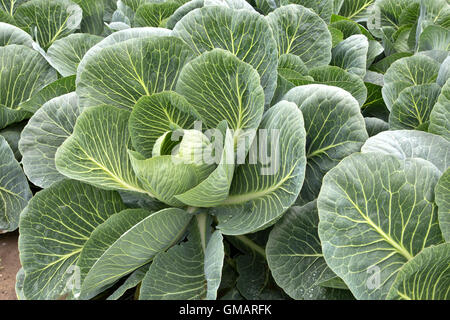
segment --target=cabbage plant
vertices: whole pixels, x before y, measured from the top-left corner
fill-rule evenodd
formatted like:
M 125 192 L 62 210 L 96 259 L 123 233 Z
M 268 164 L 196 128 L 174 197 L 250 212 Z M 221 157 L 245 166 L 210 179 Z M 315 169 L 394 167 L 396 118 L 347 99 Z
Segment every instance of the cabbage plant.
M 16 290 L 19 299 L 249 299 L 448 299 L 450 240 L 450 126 L 450 79 L 449 34 L 450 5 L 447 0 L 274 0 L 163 0 L 78 1 L 74 0 L 0 1 L 0 230 L 19 231 L 20 270 L 17 275 Z

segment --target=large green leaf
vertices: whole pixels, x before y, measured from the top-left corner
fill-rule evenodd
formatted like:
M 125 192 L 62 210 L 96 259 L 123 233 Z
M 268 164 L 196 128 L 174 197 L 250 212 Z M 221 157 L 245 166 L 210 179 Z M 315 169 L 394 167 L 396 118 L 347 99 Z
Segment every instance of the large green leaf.
M 166 23 L 166 27 L 169 29 L 173 29 L 178 22 L 186 15 L 190 12 L 198 8 L 202 8 L 204 5 L 204 0 L 190 0 L 181 6 L 167 19 Z
M 69 0 L 31 0 L 19 6 L 13 16 L 21 28 L 25 28 L 38 42 L 42 48 L 46 49 L 56 40 L 62 38 L 75 31 L 80 25 L 82 18 L 83 10 L 76 4 Z
M 430 25 L 423 31 L 420 37 L 418 51 L 437 50 L 450 51 L 450 30 L 439 26 Z
M 129 112 L 110 106 L 99 106 L 84 111 L 78 118 L 72 134 L 58 149 L 55 156 L 57 171 L 70 178 L 90 183 L 104 189 L 113 189 L 145 193 L 146 191 L 142 189 L 141 184 L 132 169 L 130 160 L 128 158 L 128 150 L 131 146 L 131 140 L 128 130 L 128 124 Z
M 439 222 L 442 233 L 444 238 L 446 242 L 450 242 L 450 169 L 447 169 L 441 177 L 438 182 L 435 189 L 435 201 L 438 206 L 438 210 Z
M 371 13 L 372 7 L 376 0 L 344 0 L 341 8 L 339 12 L 339 15 L 352 19 L 356 21 L 362 21 L 367 20 Z
M 430 119 L 429 132 L 434 133 L 440 135 L 450 141 L 450 78 L 443 87 L 440 95 L 437 102 L 434 107 L 430 115 Z
M 337 66 L 345 70 L 362 78 L 366 75 L 367 58 L 369 43 L 367 39 L 364 35 L 354 35 L 349 37 L 340 43 L 334 48 L 332 50 L 332 56 L 331 65 Z
M 431 25 L 435 25 L 440 26 L 447 29 L 450 28 L 450 3 L 446 0 L 434 0 L 432 1 L 420 0 L 420 14 L 417 25 L 417 30 L 416 32 L 418 36 L 424 33 L 427 27 Z
M 266 105 L 270 103 L 276 86 L 276 73 L 277 65 L 276 44 L 268 23 L 260 14 L 246 10 L 235 10 L 221 6 L 208 6 L 191 12 L 178 22 L 174 29 L 174 35 L 179 37 L 184 41 L 199 55 L 206 51 L 210 51 L 216 48 L 227 50 L 243 61 L 249 63 L 258 73 L 260 77 L 260 81 L 264 91 Z
M 10 147 L 3 136 L 0 136 L 0 230 L 9 231 L 13 231 L 18 227 L 19 221 L 19 216 L 22 210 L 27 204 L 32 195 L 25 176 Z
M 443 172 L 450 166 L 450 143 L 440 136 L 424 132 L 412 130 L 399 130 L 395 131 L 389 131 L 383 132 L 367 140 L 361 150 L 364 153 L 374 153 L 392 155 L 401 160 L 412 158 L 420 158 L 430 162 Z
M 15 11 L 19 5 L 20 6 L 23 2 L 24 3 L 30 0 L 0 0 L 0 9 L 4 11 L 10 15 L 13 16 Z
M 236 268 L 239 275 L 236 284 L 238 291 L 246 300 L 285 300 L 289 297 L 278 287 L 276 285 L 270 274 L 270 270 L 264 257 L 256 253 L 252 252 L 237 256 L 235 260 Z
M 336 276 L 328 267 L 323 257 L 321 243 L 318 234 L 318 227 L 319 219 L 316 202 L 315 200 L 302 207 L 292 207 L 275 226 L 271 232 L 266 246 L 267 260 L 273 276 L 278 285 L 284 289 L 292 298 L 297 299 L 315 300 L 320 299 L 343 299 L 353 297 L 347 291 L 322 287 L 318 284 L 322 282 L 335 278 Z
M 345 39 L 353 35 L 360 35 L 361 31 L 358 24 L 353 21 L 340 18 L 330 24 L 330 27 L 340 31 L 343 35 L 343 39 Z
M 338 67 L 334 66 L 323 66 L 314 68 L 309 71 L 309 75 L 314 78 L 314 81 L 301 81 L 295 84 L 299 85 L 306 84 L 321 84 L 338 87 L 343 89 L 351 93 L 353 97 L 357 100 L 361 107 L 367 99 L 367 89 L 360 77 L 354 74 L 348 72 Z
M 92 47 L 86 52 L 78 66 L 77 73 L 77 80 L 79 83 L 81 74 L 89 60 L 95 60 L 98 52 L 107 47 L 132 39 L 158 37 L 171 35 L 171 31 L 163 28 L 153 28 L 147 27 L 145 28 L 131 28 L 115 32 L 108 36 Z
M 384 74 L 394 62 L 402 58 L 408 57 L 412 55 L 413 54 L 409 53 L 404 52 L 402 53 L 396 53 L 386 57 L 375 63 L 371 65 L 369 69 L 376 72 Z
M 413 0 L 375 0 L 374 6 L 374 10 L 372 10 L 369 18 L 367 23 L 370 31 L 377 37 L 381 37 L 385 28 L 393 28 L 398 29 L 400 25 L 400 19 L 402 15 L 409 6 Z
M 75 75 L 77 72 L 77 68 L 85 53 L 93 46 L 102 40 L 103 38 L 98 36 L 87 34 L 73 34 L 59 40 L 57 40 L 52 44 L 48 50 L 47 55 L 49 61 L 56 70 L 64 77 Z
M 250 3 L 245 0 L 205 0 L 204 2 L 204 6 L 224 6 L 228 8 L 239 10 L 242 9 L 253 11 L 255 11 L 255 10 Z M 178 2 L 186 2 L 186 0 L 182 0 Z
M 82 21 L 80 27 L 81 32 L 86 33 L 97 35 L 102 35 L 104 28 L 104 23 L 103 21 L 105 13 L 106 5 L 107 0 L 71 0 L 80 6 L 83 12 Z
M 180 128 L 189 129 L 193 126 L 196 118 L 196 113 L 191 105 L 181 96 L 174 92 L 166 91 L 167 92 L 156 93 L 150 96 L 145 96 L 140 99 L 134 107 L 129 120 L 129 129 L 132 141 L 133 147 L 146 158 L 152 157 L 152 150 L 157 139 L 167 132 L 173 130 L 178 127 Z
M 299 56 L 308 68 L 326 65 L 331 61 L 331 54 L 332 42 L 331 35 L 325 22 L 311 10 L 299 5 L 288 5 L 278 8 L 267 16 L 267 20 L 272 28 L 275 39 L 278 45 L 278 51 L 279 55 L 290 53 Z
M 37 91 L 46 85 L 56 80 L 56 73 L 42 56 L 36 51 L 21 45 L 9 45 L 4 47 L 0 47 L 0 87 L 3 94 L 0 95 L 0 129 L 5 127 L 10 124 L 21 121 L 31 115 L 27 112 L 20 110 L 19 104 L 29 99 Z
M 20 259 L 26 274 L 24 285 L 24 293 L 27 299 L 57 299 L 71 291 L 71 286 L 77 287 L 77 272 L 76 264 L 83 247 L 96 227 L 105 221 L 112 215 L 125 209 L 118 193 L 111 191 L 104 191 L 83 183 L 69 180 L 65 180 L 56 183 L 49 188 L 37 193 L 30 202 L 21 216 L 20 225 L 21 234 L 19 240 Z
M 176 300 L 209 299 L 215 298 L 221 276 L 224 256 L 224 249 L 222 239 L 222 235 L 217 231 L 210 235 L 209 220 L 202 214 L 192 222 L 190 229 L 190 233 L 186 241 L 179 244 L 171 248 L 166 252 L 162 252 L 156 256 L 150 267 L 148 272 L 142 282 L 140 296 L 140 300 Z
M 332 37 L 332 48 L 336 47 L 338 44 L 344 40 L 344 35 L 342 31 L 337 28 L 334 27 L 329 25 L 328 28 Z
M 242 298 L 240 299 L 255 300 L 280 300 L 289 298 L 280 287 L 278 287 L 271 275 L 268 263 L 267 264 L 265 249 L 264 247 L 267 242 L 269 236 L 270 228 L 258 232 L 246 235 L 227 237 L 227 240 L 243 254 L 237 254 L 231 261 L 231 258 L 226 261 L 233 263 L 238 276 L 235 282 L 235 287 Z M 233 294 L 231 292 L 227 295 Z M 227 299 L 225 297 L 221 299 Z
M 135 12 L 136 12 L 138 8 L 142 5 L 146 4 L 147 3 L 153 2 L 155 0 L 121 0 L 122 3 L 130 8 Z
M 107 104 L 127 109 L 131 109 L 142 96 L 173 89 L 184 64 L 193 57 L 193 52 L 179 39 L 172 37 L 154 37 L 129 40 L 105 48 L 96 52 L 89 58 L 77 80 L 77 91 L 82 107 L 86 107 Z
M 428 84 L 426 85 L 422 85 L 409 87 L 403 90 L 396 101 L 392 106 L 389 122 L 391 129 L 419 129 L 424 126 L 428 126 L 430 115 L 438 99 L 441 89 L 437 84 Z
M 260 158 L 258 163 L 253 164 L 248 160 L 245 164 L 238 166 L 231 186 L 230 195 L 221 206 L 211 210 L 217 217 L 219 222 L 218 227 L 224 234 L 233 235 L 250 233 L 267 227 L 275 222 L 294 202 L 303 184 L 306 163 L 305 150 L 305 131 L 302 113 L 295 104 L 283 101 L 267 111 L 259 129 L 265 129 L 267 134 L 267 140 L 259 139 L 260 154 L 267 155 L 266 159 Z
M 78 100 L 75 93 L 71 93 L 55 98 L 44 104 L 31 118 L 22 133 L 19 145 L 19 149 L 23 156 L 22 162 L 25 173 L 30 181 L 37 186 L 44 188 L 48 187 L 53 183 L 65 179 L 65 176 L 58 172 L 55 165 L 55 155 L 58 147 L 73 133 L 73 129 L 77 118 L 81 112 L 78 104 Z
M 23 45 L 32 48 L 33 40 L 30 35 L 21 29 L 15 26 L 6 23 L 0 22 L 0 46 L 4 46 L 14 44 Z
M 249 135 L 249 130 L 257 128 L 261 120 L 264 109 L 264 93 L 260 83 L 258 73 L 248 64 L 240 60 L 230 52 L 222 49 L 216 49 L 206 52 L 186 65 L 183 69 L 176 87 L 176 91 L 184 96 L 200 116 L 208 128 L 216 128 L 221 121 L 226 120 L 230 128 L 234 130 L 235 143 L 238 139 L 243 139 Z
M 433 201 L 434 188 L 441 173 L 434 165 L 421 159 L 410 159 L 403 162 L 394 156 L 377 153 L 360 154 L 356 153 L 346 158 L 324 177 L 323 184 L 318 200 L 319 218 L 319 236 L 321 240 L 323 253 L 328 266 L 345 282 L 357 299 L 385 299 L 400 268 L 426 247 L 443 242 L 437 219 L 437 207 Z
M 47 102 L 52 99 L 69 93 L 75 91 L 76 87 L 75 82 L 75 76 L 71 76 L 69 77 L 61 78 L 51 83 L 40 90 L 31 96 L 31 98 L 26 101 L 19 104 L 19 109 L 32 113 L 34 113 L 38 110 Z
M 304 184 L 300 196 L 302 200 L 308 202 L 314 200 L 319 193 L 323 176 L 332 168 L 338 164 L 345 157 L 359 150 L 368 137 L 365 127 L 364 119 L 361 114 L 358 102 L 345 90 L 335 87 L 320 85 L 310 85 L 293 88 L 282 99 L 296 103 L 303 114 L 305 120 L 306 140 L 306 150 L 307 164 Z
M 450 259 L 450 243 L 443 244 L 426 248 L 406 264 L 400 270 L 389 292 L 388 299 L 409 300 L 448 300 L 450 297 L 449 293 L 450 283 L 449 261 Z
M 382 90 L 383 97 L 387 107 L 390 110 L 402 91 L 407 88 L 416 85 L 428 84 L 435 83 L 439 70 L 439 64 L 430 58 L 417 55 L 415 56 L 403 58 L 394 62 L 387 71 L 384 77 L 384 86 Z
M 140 6 L 137 10 L 135 15 L 134 22 L 135 26 L 142 27 L 164 27 L 167 20 L 181 5 L 179 2 L 173 1 L 165 1 L 159 2 L 147 3 Z
M 93 231 L 89 239 L 84 246 L 77 264 L 80 268 L 82 281 L 81 298 L 98 289 L 107 286 L 152 260 L 155 255 L 166 250 L 179 240 L 186 230 L 186 229 L 193 216 L 180 209 L 171 208 L 152 213 L 142 209 L 129 209 L 112 216 Z
M 327 23 L 329 23 L 331 19 L 331 17 L 333 13 L 333 0 L 288 0 L 287 2 L 289 3 L 301 5 L 307 8 L 311 9 L 316 13 Z M 281 0 L 281 2 L 282 2 L 286 0 Z
M 307 76 L 308 74 L 308 69 L 300 57 L 292 54 L 283 54 L 279 57 L 278 68 L 278 74 L 287 80 L 291 81 L 291 80 Z
M 265 14 L 267 14 L 280 7 L 285 6 L 291 4 L 295 4 L 300 5 L 312 10 L 322 18 L 326 23 L 330 23 L 331 15 L 333 14 L 334 4 L 333 5 L 334 0 L 255 0 L 256 7 Z

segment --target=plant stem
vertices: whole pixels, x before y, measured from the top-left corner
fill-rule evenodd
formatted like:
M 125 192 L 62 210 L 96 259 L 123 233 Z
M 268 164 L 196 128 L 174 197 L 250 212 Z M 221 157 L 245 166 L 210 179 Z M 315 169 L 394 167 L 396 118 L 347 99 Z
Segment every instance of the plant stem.
M 246 245 L 254 251 L 258 253 L 266 259 L 266 256 L 265 249 L 257 244 L 253 241 L 247 237 L 243 235 L 239 235 L 234 237 L 238 238 L 237 239 Z
M 207 214 L 204 212 L 203 212 L 196 215 L 197 224 L 200 234 L 203 251 L 204 253 L 206 250 L 206 239 L 205 234 L 206 236 L 206 230 Z

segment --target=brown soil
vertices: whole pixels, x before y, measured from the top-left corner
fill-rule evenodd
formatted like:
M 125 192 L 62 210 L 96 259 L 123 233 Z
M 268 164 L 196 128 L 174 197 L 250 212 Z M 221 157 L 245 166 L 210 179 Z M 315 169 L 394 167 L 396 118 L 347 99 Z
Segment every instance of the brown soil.
M 18 247 L 18 231 L 10 233 L 0 234 L 0 300 L 16 300 L 15 286 L 16 272 L 20 269 L 20 265 Z

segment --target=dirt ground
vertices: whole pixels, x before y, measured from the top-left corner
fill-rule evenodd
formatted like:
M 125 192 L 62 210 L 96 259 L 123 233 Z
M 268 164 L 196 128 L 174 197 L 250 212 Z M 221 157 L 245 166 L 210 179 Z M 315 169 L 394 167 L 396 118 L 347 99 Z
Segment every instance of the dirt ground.
M 17 271 L 20 269 L 20 265 L 18 249 L 18 231 L 12 233 L 0 234 L 0 300 L 16 300 L 17 298 L 15 292 L 15 279 Z

